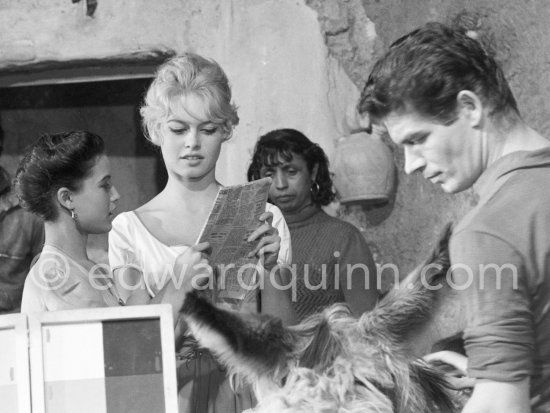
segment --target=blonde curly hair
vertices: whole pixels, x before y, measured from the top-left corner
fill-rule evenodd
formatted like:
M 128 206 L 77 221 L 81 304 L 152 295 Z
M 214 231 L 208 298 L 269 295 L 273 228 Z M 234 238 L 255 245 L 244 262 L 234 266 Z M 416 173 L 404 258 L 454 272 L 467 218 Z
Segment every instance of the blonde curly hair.
M 232 96 L 231 88 L 226 75 L 217 62 L 193 53 L 187 53 L 169 59 L 158 68 L 155 77 L 146 94 L 144 103 L 140 109 L 145 136 L 156 145 L 162 145 L 162 135 L 160 131 L 161 124 L 173 113 L 174 107 L 186 95 L 192 94 L 202 99 L 207 105 L 207 114 L 209 121 L 222 125 L 227 134 L 226 140 L 231 136 L 233 128 L 239 121 L 237 113 L 237 107 L 231 102 Z

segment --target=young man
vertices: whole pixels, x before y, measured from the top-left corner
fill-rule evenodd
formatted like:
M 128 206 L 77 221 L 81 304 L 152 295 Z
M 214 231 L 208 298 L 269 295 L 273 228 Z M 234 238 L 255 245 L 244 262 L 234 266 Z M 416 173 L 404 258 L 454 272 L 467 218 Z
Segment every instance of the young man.
M 484 50 L 480 43 L 464 34 L 437 23 L 430 23 L 399 39 L 375 65 L 362 94 L 359 111 L 368 114 L 371 121 L 385 127 L 393 141 L 405 149 L 405 173 L 417 172 L 449 193 L 457 193 L 473 186 L 479 197 L 478 205 L 456 226 L 450 247 L 454 284 L 458 285 L 468 313 L 464 337 L 468 363 L 468 375 L 476 379 L 473 395 L 464 408 L 463 412 L 550 412 L 550 189 L 550 142 L 527 125 L 521 117 L 514 97 L 498 65 Z

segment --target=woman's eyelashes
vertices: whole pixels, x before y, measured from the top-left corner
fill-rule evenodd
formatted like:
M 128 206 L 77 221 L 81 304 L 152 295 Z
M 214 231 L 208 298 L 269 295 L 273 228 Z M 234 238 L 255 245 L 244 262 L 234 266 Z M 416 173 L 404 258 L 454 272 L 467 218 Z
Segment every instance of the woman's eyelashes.
M 209 128 L 205 128 L 201 129 L 202 132 L 208 135 L 212 135 L 216 133 L 220 129 L 217 127 L 207 127 Z
M 203 127 L 199 129 L 199 132 L 206 135 L 213 135 L 217 133 L 220 129 L 218 126 L 209 126 L 207 127 Z M 174 127 L 170 127 L 170 130 L 173 134 L 180 135 L 187 133 L 190 129 L 189 127 L 180 127 L 176 128 Z
M 170 128 L 170 131 L 174 134 L 179 135 L 184 134 L 187 130 L 188 132 L 188 128 Z
M 295 176 L 298 172 L 298 170 L 293 168 L 283 168 L 282 172 L 286 175 L 289 176 Z M 262 177 L 272 177 L 275 173 L 275 171 L 271 169 L 267 169 L 267 170 L 260 171 L 261 178 Z

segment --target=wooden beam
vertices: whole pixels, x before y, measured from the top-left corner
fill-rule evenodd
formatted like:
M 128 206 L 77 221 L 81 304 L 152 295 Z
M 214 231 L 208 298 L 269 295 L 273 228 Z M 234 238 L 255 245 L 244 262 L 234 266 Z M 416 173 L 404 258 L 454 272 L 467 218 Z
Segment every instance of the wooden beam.
M 71 60 L 67 61 L 44 61 L 0 67 L 0 87 L 11 87 L 69 83 L 124 79 L 153 77 L 156 69 L 162 62 L 176 54 L 174 50 L 155 50 L 143 52 L 137 52 L 113 57 Z

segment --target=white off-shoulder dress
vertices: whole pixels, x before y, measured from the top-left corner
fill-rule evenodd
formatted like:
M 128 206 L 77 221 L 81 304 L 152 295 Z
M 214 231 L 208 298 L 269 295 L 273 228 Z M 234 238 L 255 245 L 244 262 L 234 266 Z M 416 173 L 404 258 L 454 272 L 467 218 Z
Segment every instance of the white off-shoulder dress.
M 239 413 L 254 406 L 255 400 L 249 388 L 242 387 L 233 392 L 224 370 L 207 352 L 196 347 L 192 337 L 185 337 L 178 346 L 179 358 L 177 362 L 179 409 L 180 413 Z M 176 258 L 191 246 L 185 245 L 166 245 L 151 234 L 134 211 L 120 213 L 113 222 L 113 227 L 109 234 L 109 261 L 112 271 L 126 267 L 134 267 L 142 272 L 145 286 L 150 296 L 155 296 L 168 280 L 175 263 Z M 277 228 L 281 241 L 278 262 L 282 264 L 291 264 L 291 246 L 290 233 L 280 209 L 268 203 L 265 210 L 273 213 L 273 227 Z

